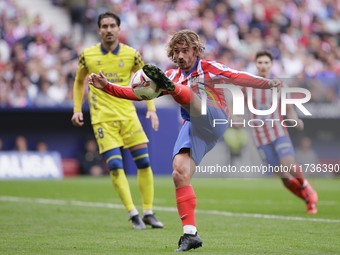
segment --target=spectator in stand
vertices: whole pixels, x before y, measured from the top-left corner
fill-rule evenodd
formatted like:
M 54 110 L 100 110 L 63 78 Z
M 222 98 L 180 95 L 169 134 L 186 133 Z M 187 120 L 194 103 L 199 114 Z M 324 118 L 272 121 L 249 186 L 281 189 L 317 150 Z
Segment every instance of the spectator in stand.
M 20 135 L 16 137 L 15 140 L 14 150 L 20 152 L 27 152 L 28 150 L 28 144 L 27 140 L 24 136 Z
M 105 174 L 106 172 L 104 169 L 103 159 L 101 154 L 99 152 L 98 147 L 96 142 L 94 138 L 90 138 L 85 141 L 84 151 L 79 155 L 79 159 L 80 169 L 81 174 L 86 175 L 99 176 Z
M 34 104 L 39 107 L 54 106 L 56 106 L 56 103 L 54 98 L 50 95 L 49 90 L 51 86 L 50 82 L 47 80 L 46 80 L 42 82 L 41 89 L 35 99 Z
M 69 0 L 64 2 L 66 4 L 68 9 L 69 9 L 71 20 L 72 34 L 74 34 L 80 38 L 78 39 L 83 39 L 85 34 L 84 21 L 85 23 L 85 14 L 88 2 L 88 0 Z M 79 30 L 80 34 L 77 33 Z
M 187 28 L 196 31 L 207 45 L 206 52 L 209 58 L 223 61 L 225 54 L 229 54 L 230 63 L 235 63 L 234 68 L 253 72 L 254 68 L 249 53 L 259 48 L 264 48 L 274 53 L 273 74 L 277 77 L 289 78 L 297 74 L 302 78 L 329 77 L 325 72 L 333 71 L 338 79 L 340 66 L 339 33 L 339 19 L 340 7 L 334 1 L 319 0 L 312 4 L 307 1 L 286 0 L 277 4 L 272 0 L 228 1 L 169 1 L 123 1 L 119 2 L 106 0 L 99 1 L 93 0 L 57 0 L 59 5 L 72 7 L 72 23 L 78 26 L 84 25 L 84 16 L 90 21 L 104 10 L 113 10 L 122 17 L 121 40 L 145 54 L 145 59 L 164 69 L 171 67 L 171 62 L 161 54 L 155 55 L 150 49 L 165 47 L 169 34 L 176 30 Z M 75 71 L 72 67 L 77 61 L 77 55 L 83 48 L 82 42 L 75 41 L 71 29 L 69 35 L 56 35 L 50 25 L 42 19 L 40 14 L 30 17 L 25 9 L 19 7 L 14 0 L 6 0 L 0 7 L 0 59 L 6 59 L 0 70 L 10 68 L 8 73 L 6 69 L 6 83 L 9 82 L 9 90 L 13 90 L 16 82 L 10 74 L 19 71 L 29 78 L 31 83 L 41 88 L 43 74 L 52 73 L 69 78 L 75 75 Z M 313 101 L 320 103 L 333 103 L 339 101 L 340 90 L 338 86 L 335 94 L 332 85 L 320 81 L 319 84 L 307 83 L 306 88 L 312 91 Z M 8 98 L 0 90 L 0 105 L 8 107 Z M 68 88 L 67 94 L 72 93 L 72 83 Z M 54 106 L 64 105 L 66 103 L 58 101 Z M 87 27 L 87 33 L 94 32 L 92 28 Z M 49 80 L 52 84 L 56 80 Z M 62 68 L 57 67 L 61 63 Z M 168 10 L 165 14 L 164 9 Z
M 47 143 L 41 140 L 37 142 L 36 146 L 36 150 L 37 152 L 41 152 L 43 153 L 48 152 L 48 147 Z
M 26 84 L 25 83 L 25 78 L 21 72 L 16 72 L 14 73 L 13 82 L 14 80 L 13 86 L 8 92 L 8 101 L 9 105 L 15 108 L 23 108 L 28 107 L 32 105 L 32 101 L 30 99 L 29 92 L 29 88 L 24 87 L 30 85 Z
M 68 85 L 66 81 L 66 77 L 64 76 L 59 76 L 58 80 L 50 87 L 48 92 L 49 96 L 53 98 L 56 102 L 58 105 L 62 105 L 66 98 L 68 90 Z

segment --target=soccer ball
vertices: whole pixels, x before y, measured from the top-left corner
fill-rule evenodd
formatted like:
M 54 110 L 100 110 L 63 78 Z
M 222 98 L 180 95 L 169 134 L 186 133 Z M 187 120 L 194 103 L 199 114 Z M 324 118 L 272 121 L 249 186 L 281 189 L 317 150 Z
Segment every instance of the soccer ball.
M 134 75 L 131 82 L 131 86 L 134 94 L 135 94 L 137 98 L 144 100 L 149 100 L 153 99 L 157 97 L 161 94 L 162 90 L 155 84 L 156 83 L 146 76 L 142 69 L 139 69 Z

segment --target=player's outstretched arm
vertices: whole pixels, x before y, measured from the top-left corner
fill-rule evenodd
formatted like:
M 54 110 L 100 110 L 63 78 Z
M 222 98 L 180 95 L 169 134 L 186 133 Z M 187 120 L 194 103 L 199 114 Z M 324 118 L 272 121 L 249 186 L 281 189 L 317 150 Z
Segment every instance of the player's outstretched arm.
M 233 83 L 231 84 L 237 85 L 262 89 L 268 89 L 281 86 L 282 82 L 281 81 L 277 79 L 273 79 L 273 80 L 250 74 L 251 73 L 237 71 L 233 70 L 230 69 L 230 70 L 223 72 L 223 75 L 228 78 L 228 82 Z
M 125 87 L 121 86 L 108 82 L 103 72 L 101 70 L 99 74 L 100 75 L 93 73 L 89 76 L 89 84 L 97 88 L 98 89 L 100 89 L 109 94 L 116 97 L 126 99 L 137 101 L 141 101 L 141 99 L 137 98 L 130 87 Z

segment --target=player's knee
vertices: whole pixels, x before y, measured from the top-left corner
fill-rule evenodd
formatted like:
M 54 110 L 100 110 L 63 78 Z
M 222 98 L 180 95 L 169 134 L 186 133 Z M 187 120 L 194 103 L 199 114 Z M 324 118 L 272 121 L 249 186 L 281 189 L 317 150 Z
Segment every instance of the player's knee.
M 138 169 L 141 169 L 148 168 L 150 165 L 149 157 L 145 157 L 135 160 L 136 165 Z
M 110 171 L 114 171 L 119 169 L 123 169 L 123 163 L 121 158 L 114 158 L 109 160 L 108 160 L 107 164 Z
M 173 180 L 175 184 L 180 183 L 186 182 L 190 182 L 190 171 L 185 171 L 185 169 L 183 168 L 174 168 L 172 174 Z
M 182 175 L 177 171 L 174 169 L 172 173 L 172 177 L 174 181 L 175 182 L 176 182 L 182 179 Z
M 147 168 L 150 166 L 150 161 L 148 152 L 148 148 L 147 147 L 143 147 L 145 148 L 142 148 L 135 150 L 131 152 L 132 155 L 136 165 L 138 169 L 142 169 Z
M 121 153 L 119 148 L 115 148 L 113 149 L 112 149 L 103 153 L 103 155 L 108 167 L 111 172 L 119 169 L 123 169 L 123 163 Z

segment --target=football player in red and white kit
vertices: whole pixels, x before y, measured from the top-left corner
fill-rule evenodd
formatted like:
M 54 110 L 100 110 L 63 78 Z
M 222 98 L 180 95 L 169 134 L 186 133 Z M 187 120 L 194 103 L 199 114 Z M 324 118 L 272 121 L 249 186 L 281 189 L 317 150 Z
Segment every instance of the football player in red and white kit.
M 285 166 L 285 169 L 291 168 L 289 173 L 281 171 L 283 172 L 278 173 L 285 187 L 297 196 L 304 200 L 306 204 L 308 214 L 313 214 L 317 213 L 316 203 L 318 202 L 318 196 L 312 187 L 304 177 L 300 167 L 295 160 L 295 152 L 286 127 L 282 125 L 283 117 L 281 113 L 281 109 L 280 98 L 278 98 L 279 103 L 278 104 L 279 109 L 275 111 L 270 115 L 266 115 L 262 118 L 276 120 L 271 122 L 263 122 L 264 124 L 257 127 L 251 127 L 252 136 L 263 160 L 271 166 Z M 255 62 L 258 73 L 258 75 L 264 78 L 271 78 L 271 70 L 273 58 L 271 52 L 263 50 L 256 53 Z M 272 91 L 250 88 L 252 97 L 252 102 L 255 109 L 269 109 L 272 105 Z M 297 115 L 292 104 L 287 104 L 286 113 L 287 120 L 289 119 L 296 120 L 296 128 L 303 131 L 304 123 Z M 250 119 L 260 119 L 262 117 L 258 115 L 250 113 Z
M 172 175 L 176 190 L 176 198 L 178 213 L 181 220 L 184 234 L 180 238 L 176 252 L 186 251 L 202 246 L 202 241 L 197 232 L 195 216 L 196 196 L 190 181 L 196 167 L 201 161 L 205 154 L 215 146 L 218 140 L 225 132 L 227 125 L 221 125 L 213 126 L 213 120 L 218 119 L 228 119 L 227 106 L 225 101 L 224 90 L 220 88 L 215 88 L 214 84 L 227 83 L 264 89 L 269 89 L 280 84 L 279 80 L 273 80 L 234 70 L 220 62 L 203 59 L 204 46 L 196 32 L 189 30 L 182 30 L 177 32 L 171 37 L 167 49 L 167 55 L 179 68 L 169 70 L 164 73 L 157 67 L 152 65 L 144 65 L 143 72 L 160 87 L 164 90 L 161 95 L 171 95 L 176 102 L 181 106 L 181 114 L 184 121 L 173 150 L 173 170 Z M 140 100 L 133 93 L 131 88 L 116 86 L 112 83 L 108 83 L 104 74 L 91 74 L 90 79 L 91 84 L 114 96 L 132 100 Z M 202 115 L 202 99 L 207 100 L 206 109 Z

